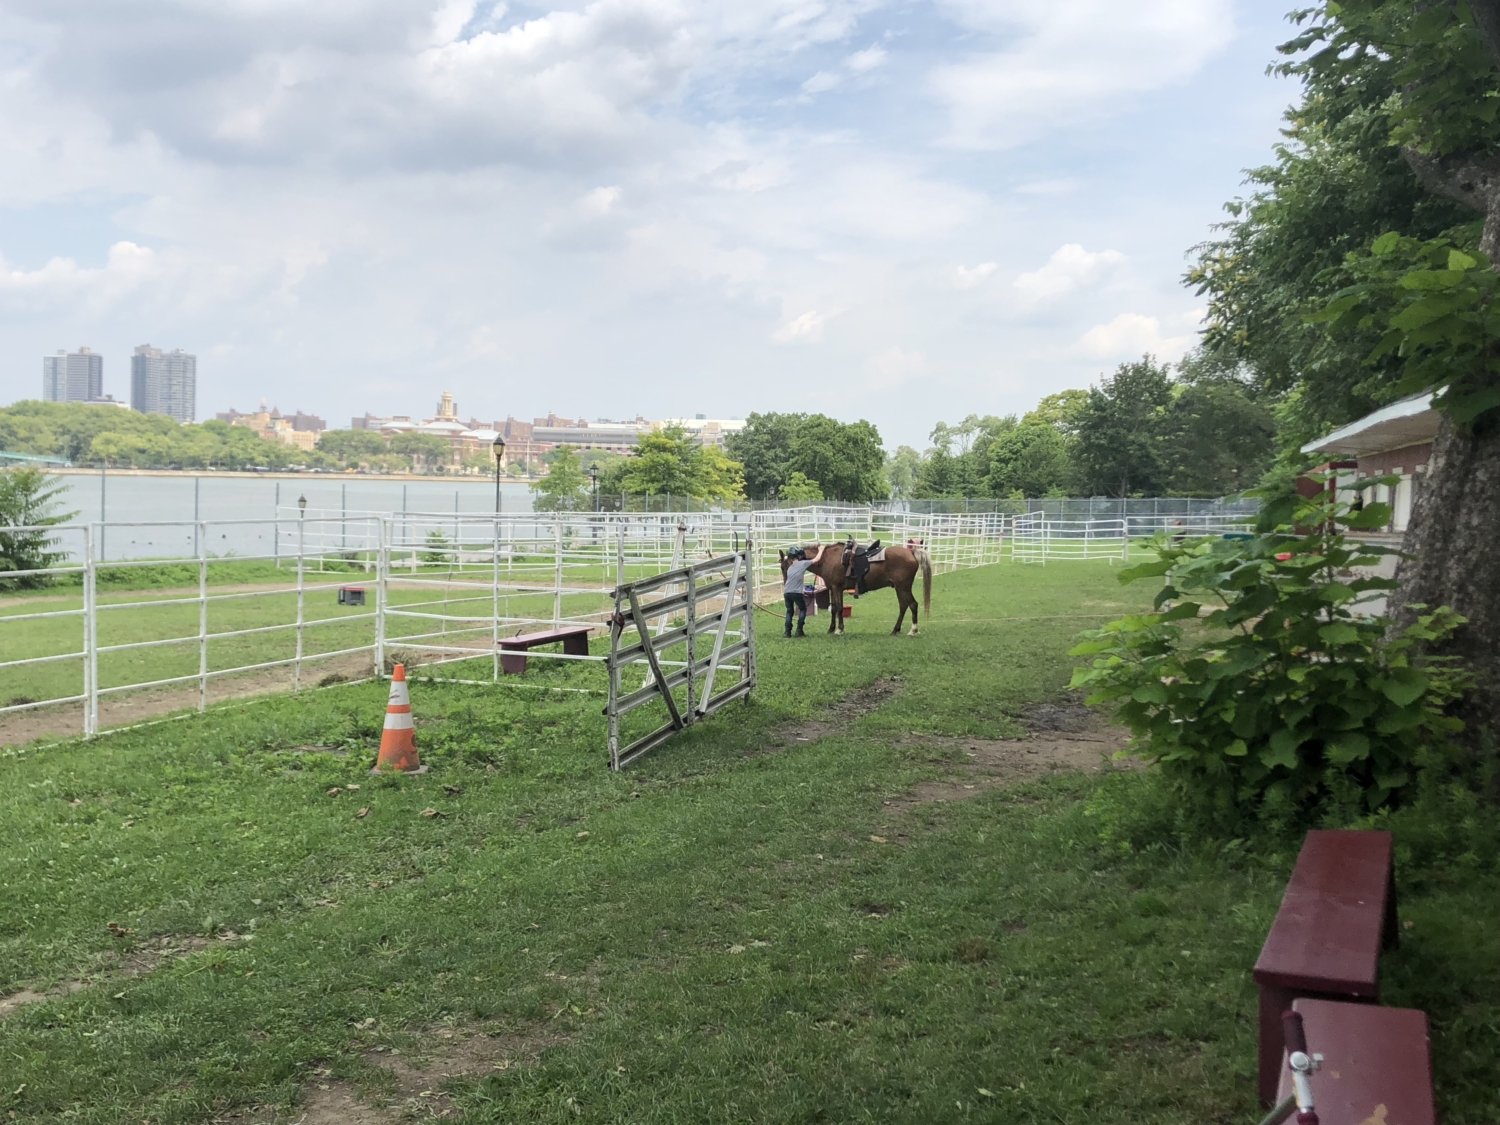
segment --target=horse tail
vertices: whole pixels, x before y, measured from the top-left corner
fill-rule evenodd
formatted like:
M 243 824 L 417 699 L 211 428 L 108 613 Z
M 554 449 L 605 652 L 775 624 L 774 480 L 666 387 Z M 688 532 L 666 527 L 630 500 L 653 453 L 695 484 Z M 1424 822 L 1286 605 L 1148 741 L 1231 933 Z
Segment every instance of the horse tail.
M 932 581 L 932 567 L 930 558 L 923 548 L 916 548 L 913 552 L 921 570 L 923 583 L 923 612 L 930 615 L 930 605 Z

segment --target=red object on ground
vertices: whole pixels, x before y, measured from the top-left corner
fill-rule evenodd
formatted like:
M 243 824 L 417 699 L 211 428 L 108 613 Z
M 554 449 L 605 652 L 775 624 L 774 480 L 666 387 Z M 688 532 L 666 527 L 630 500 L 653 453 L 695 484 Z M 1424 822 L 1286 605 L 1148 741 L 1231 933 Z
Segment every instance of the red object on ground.
M 390 694 L 381 743 L 376 764 L 372 772 L 423 772 L 414 738 L 414 725 L 405 674 L 404 665 L 398 664 L 393 668 Z
M 1252 973 L 1260 987 L 1258 1091 L 1263 1104 L 1270 1106 L 1277 1086 L 1282 1055 L 1282 1013 L 1300 996 L 1373 1002 L 1378 999 L 1378 959 L 1382 948 L 1396 945 L 1397 934 L 1391 834 L 1383 831 L 1321 830 L 1308 833 L 1274 922 Z M 1309 1029 L 1309 1042 L 1319 1049 Z
M 566 627 L 543 632 L 524 634 L 499 640 L 499 647 L 502 651 L 501 660 L 502 671 L 507 674 L 524 674 L 527 667 L 526 651 L 537 646 L 561 642 L 565 655 L 588 656 L 588 627 Z
M 842 618 L 848 618 L 852 617 L 852 606 L 846 602 L 842 607 Z
M 1427 1019 L 1422 1011 L 1307 998 L 1297 999 L 1291 1007 L 1302 1016 L 1309 1051 L 1323 1055 L 1321 1069 L 1309 1077 L 1320 1125 L 1436 1125 Z M 1283 1057 L 1277 1100 L 1292 1094 L 1292 1079 Z

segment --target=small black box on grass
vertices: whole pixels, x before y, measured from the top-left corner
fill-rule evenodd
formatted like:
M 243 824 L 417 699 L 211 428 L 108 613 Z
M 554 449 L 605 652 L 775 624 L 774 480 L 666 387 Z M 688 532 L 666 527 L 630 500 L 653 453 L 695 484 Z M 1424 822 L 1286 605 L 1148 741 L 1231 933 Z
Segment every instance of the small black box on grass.
M 364 587 L 350 586 L 346 586 L 338 588 L 338 605 L 362 606 L 366 604 L 365 596 L 366 592 Z

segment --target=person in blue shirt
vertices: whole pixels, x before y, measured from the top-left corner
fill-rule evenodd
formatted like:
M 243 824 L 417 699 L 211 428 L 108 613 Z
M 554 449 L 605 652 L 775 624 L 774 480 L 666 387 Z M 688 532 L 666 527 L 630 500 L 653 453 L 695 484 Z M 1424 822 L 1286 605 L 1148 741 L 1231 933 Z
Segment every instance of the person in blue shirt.
M 809 568 L 819 562 L 826 548 L 826 544 L 819 547 L 815 555 L 809 559 L 802 548 L 794 548 L 788 554 L 788 564 L 785 571 L 784 600 L 786 611 L 784 635 L 789 638 L 793 636 L 793 621 L 796 616 L 796 637 L 806 636 L 804 630 L 807 608 L 803 587 L 803 576 Z

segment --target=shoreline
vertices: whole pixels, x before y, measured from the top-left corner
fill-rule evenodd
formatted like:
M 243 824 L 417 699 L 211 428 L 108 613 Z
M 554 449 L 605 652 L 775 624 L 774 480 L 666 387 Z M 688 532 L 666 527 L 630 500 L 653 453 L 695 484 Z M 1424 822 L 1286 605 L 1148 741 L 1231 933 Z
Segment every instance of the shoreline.
M 235 479 L 316 480 L 336 481 L 361 480 L 397 483 L 416 482 L 432 482 L 450 484 L 476 483 L 494 486 L 494 476 L 447 474 L 438 475 L 418 474 L 381 474 L 350 472 L 326 472 L 322 473 L 281 471 L 262 472 L 213 469 L 191 470 L 112 468 L 107 470 L 108 476 L 155 477 L 205 477 Z M 107 471 L 101 468 L 38 466 L 46 475 L 68 476 L 75 475 L 97 477 Z M 528 485 L 539 478 L 502 477 L 501 484 Z

